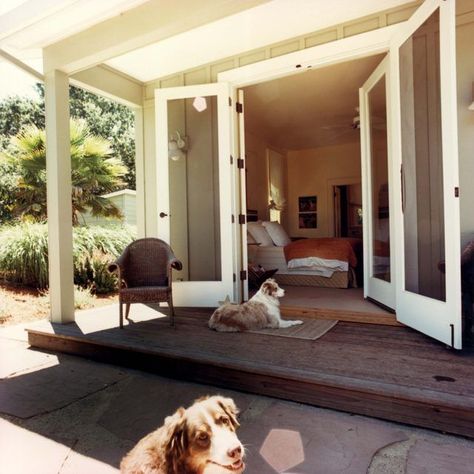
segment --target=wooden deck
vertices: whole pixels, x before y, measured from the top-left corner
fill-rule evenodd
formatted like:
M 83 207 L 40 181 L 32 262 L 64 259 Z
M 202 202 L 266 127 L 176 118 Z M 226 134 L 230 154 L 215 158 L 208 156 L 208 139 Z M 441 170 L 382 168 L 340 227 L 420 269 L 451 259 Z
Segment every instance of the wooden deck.
M 271 396 L 435 429 L 467 436 L 474 437 L 474 353 L 454 351 L 408 328 L 387 325 L 340 322 L 322 338 L 312 341 L 249 333 L 228 334 L 211 331 L 206 325 L 211 310 L 177 308 L 176 328 L 171 328 L 164 314 L 136 304 L 132 308 L 131 317 L 136 321 L 119 330 L 117 306 L 80 312 L 74 324 L 56 325 L 45 322 L 28 330 L 30 344 L 35 347 L 78 355 L 106 362 L 147 370 L 161 375 Z

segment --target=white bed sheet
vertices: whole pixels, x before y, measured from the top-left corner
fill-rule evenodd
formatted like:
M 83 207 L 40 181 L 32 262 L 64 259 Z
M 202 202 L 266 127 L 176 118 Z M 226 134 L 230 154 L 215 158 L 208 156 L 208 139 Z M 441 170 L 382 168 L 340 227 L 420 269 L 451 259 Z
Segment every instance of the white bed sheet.
M 303 275 L 316 275 L 330 278 L 335 271 L 348 271 L 348 263 L 337 260 L 331 260 L 314 257 L 310 257 L 310 259 L 294 259 L 297 260 L 305 260 L 298 262 L 290 261 L 291 266 L 295 268 L 288 268 L 284 254 L 284 247 L 273 246 L 271 247 L 258 247 L 254 254 L 253 263 L 260 265 L 266 270 L 273 269 L 278 269 L 278 273 L 282 274 Z

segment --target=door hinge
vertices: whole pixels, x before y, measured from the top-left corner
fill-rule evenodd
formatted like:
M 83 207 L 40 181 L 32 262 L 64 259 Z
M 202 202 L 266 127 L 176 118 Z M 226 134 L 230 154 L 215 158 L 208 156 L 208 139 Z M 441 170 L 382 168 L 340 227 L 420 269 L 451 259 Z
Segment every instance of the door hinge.
M 239 214 L 238 219 L 239 224 L 241 224 L 242 225 L 246 223 L 246 216 L 243 214 Z
M 240 273 L 240 280 L 244 281 L 245 280 L 247 279 L 247 271 L 243 270 L 241 270 Z
M 228 99 L 229 106 L 232 106 L 232 100 L 230 96 Z
M 233 162 L 233 157 L 234 156 L 230 155 L 230 163 L 232 166 Z
M 240 158 L 238 158 L 237 161 L 237 165 L 238 169 L 244 169 L 245 164 L 244 163 L 244 159 Z
M 236 282 L 237 278 L 236 280 L 236 275 L 237 274 L 233 273 L 233 282 Z
M 455 187 L 454 190 L 454 194 L 456 198 L 459 197 L 459 187 Z
M 231 216 L 231 223 L 234 224 L 235 222 L 235 218 L 233 214 Z
M 243 111 L 243 104 L 239 102 L 236 102 L 236 112 L 238 113 L 242 113 Z

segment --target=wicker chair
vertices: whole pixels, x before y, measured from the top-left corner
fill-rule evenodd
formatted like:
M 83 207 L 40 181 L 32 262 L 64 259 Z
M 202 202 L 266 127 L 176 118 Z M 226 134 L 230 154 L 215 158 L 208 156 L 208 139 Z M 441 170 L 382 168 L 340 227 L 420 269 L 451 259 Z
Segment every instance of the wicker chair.
M 172 269 L 182 270 L 182 263 L 176 259 L 172 250 L 166 242 L 155 238 L 145 238 L 136 240 L 129 245 L 118 259 L 108 267 L 109 271 L 117 273 L 119 281 L 119 306 L 120 328 L 123 328 L 123 304 L 126 305 L 125 319 L 129 319 L 129 312 L 131 303 L 152 303 L 167 302 L 169 306 L 171 325 L 174 326 L 174 309 L 172 299 L 172 280 L 171 275 Z

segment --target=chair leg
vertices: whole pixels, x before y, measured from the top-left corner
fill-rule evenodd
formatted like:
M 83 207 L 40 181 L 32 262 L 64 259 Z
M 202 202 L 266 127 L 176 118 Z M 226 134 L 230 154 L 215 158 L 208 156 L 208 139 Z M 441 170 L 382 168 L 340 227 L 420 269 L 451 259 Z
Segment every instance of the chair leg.
M 126 303 L 126 308 L 125 317 L 128 321 L 129 319 L 130 304 L 131 305 L 130 303 Z
M 120 328 L 123 329 L 123 305 L 122 301 L 119 301 L 119 320 Z
M 175 325 L 175 317 L 174 308 L 172 300 L 172 296 L 171 295 L 168 299 L 168 303 L 170 314 L 170 323 L 173 328 Z

